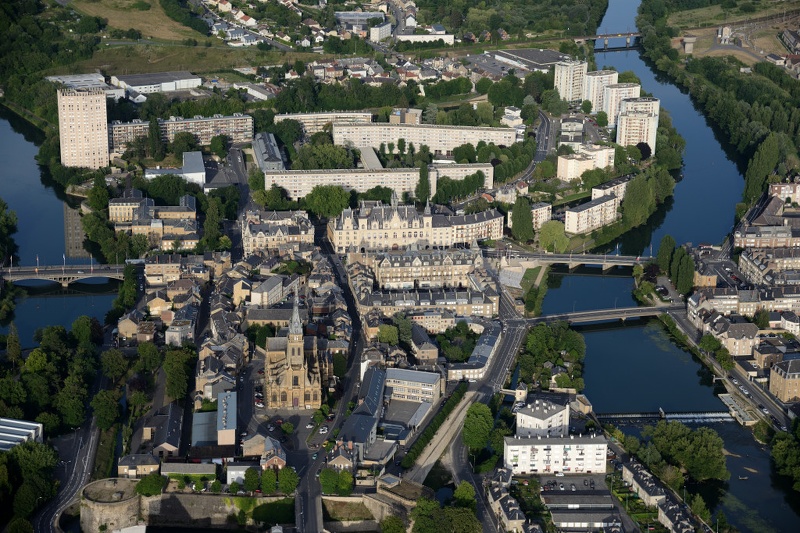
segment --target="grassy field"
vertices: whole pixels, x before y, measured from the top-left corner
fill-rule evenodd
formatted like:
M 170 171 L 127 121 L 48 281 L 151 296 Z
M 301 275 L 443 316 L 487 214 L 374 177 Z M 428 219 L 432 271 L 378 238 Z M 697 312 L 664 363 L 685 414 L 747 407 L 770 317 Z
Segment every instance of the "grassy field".
M 70 3 L 75 9 L 82 13 L 107 19 L 110 27 L 125 30 L 133 28 L 140 31 L 144 38 L 151 38 L 169 40 L 180 40 L 191 37 L 197 39 L 202 37 L 199 33 L 168 18 L 158 0 L 74 0 Z M 134 4 L 142 5 L 149 4 L 151 9 L 143 10 L 135 8 Z
M 356 503 L 333 501 L 323 498 L 324 521 L 347 521 L 370 520 L 374 520 L 374 517 L 364 504 L 360 502 Z
M 542 267 L 537 267 L 533 268 L 530 268 L 526 270 L 520 283 L 520 285 L 524 292 L 527 293 L 533 285 L 537 278 Z
M 101 431 L 97 448 L 91 480 L 103 479 L 111 476 L 113 467 L 117 433 L 120 425 L 116 424 L 110 429 L 105 431 Z
M 312 54 L 270 52 L 220 46 L 209 47 L 160 44 L 137 44 L 102 47 L 89 59 L 48 73 L 48 75 L 81 72 L 89 72 L 100 69 L 109 74 L 129 74 L 176 70 L 189 70 L 198 74 L 217 73 L 241 66 L 281 64 L 286 61 L 292 62 L 298 59 L 307 60 L 311 58 L 322 59 L 320 55 Z
M 295 520 L 295 502 L 294 498 L 286 498 L 284 499 L 259 505 L 252 510 L 252 518 L 256 521 L 270 525 L 285 524 L 294 524 Z
M 669 25 L 684 29 L 729 24 L 739 21 L 745 21 L 750 19 L 783 13 L 785 9 L 797 8 L 797 5 L 789 5 L 785 2 L 777 0 L 763 1 L 755 5 L 756 9 L 755 13 L 744 13 L 738 8 L 724 11 L 721 5 L 716 5 L 673 13 L 669 18 Z

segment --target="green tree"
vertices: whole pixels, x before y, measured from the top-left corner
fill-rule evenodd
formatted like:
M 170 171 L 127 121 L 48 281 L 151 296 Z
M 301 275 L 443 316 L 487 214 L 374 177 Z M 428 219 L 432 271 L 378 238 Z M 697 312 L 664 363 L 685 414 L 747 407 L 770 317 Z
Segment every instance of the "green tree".
M 324 468 L 320 473 L 319 480 L 321 488 L 323 494 L 336 494 L 338 489 L 339 477 L 337 471 L 331 468 Z
M 349 206 L 349 193 L 341 187 L 333 185 L 317 185 L 312 190 L 305 198 L 305 204 L 307 209 L 319 217 L 330 218 L 339 215 L 343 210 Z
M 157 118 L 153 117 L 150 121 L 149 125 L 147 143 L 147 148 L 148 156 L 156 161 L 164 160 L 165 154 L 164 144 L 162 140 L 160 127 Z
M 210 487 L 210 491 L 215 494 L 217 494 L 221 493 L 222 489 L 222 483 L 217 479 L 216 479 L 211 483 Z
M 678 279 L 676 283 L 676 290 L 680 293 L 685 295 L 692 291 L 694 284 L 694 280 L 695 266 L 693 258 L 690 255 L 686 254 L 682 257 L 679 267 L 678 274 Z
M 708 522 L 711 518 L 711 514 L 707 507 L 705 501 L 699 493 L 693 496 L 691 500 L 691 509 L 694 514 L 699 517 L 704 521 Z
M 176 155 L 180 155 L 184 153 L 193 151 L 197 149 L 197 142 L 195 137 L 192 133 L 186 132 L 177 132 L 175 135 L 171 144 L 170 151 Z
M 270 468 L 262 472 L 261 479 L 261 489 L 264 494 L 269 495 L 275 493 L 277 489 L 277 475 L 274 469 Z
M 169 350 L 165 355 L 163 366 L 164 371 L 166 375 L 166 384 L 165 391 L 167 395 L 174 399 L 183 399 L 188 392 L 189 366 L 194 359 L 194 354 L 183 350 Z
M 7 533 L 34 533 L 34 529 L 32 524 L 24 518 L 18 517 L 12 520 L 8 525 L 6 529 Z
M 229 486 L 229 492 L 232 494 L 237 494 L 239 493 L 241 489 L 241 485 L 237 482 L 233 481 Z
M 103 374 L 114 383 L 128 371 L 128 362 L 123 353 L 117 349 L 105 350 L 101 355 L 101 366 Z
M 636 227 L 644 224 L 655 209 L 656 202 L 654 192 L 648 183 L 645 174 L 639 174 L 629 182 L 622 203 L 622 210 L 623 220 L 631 227 Z
M 476 507 L 476 494 L 474 486 L 467 481 L 461 481 L 454 491 L 453 495 L 456 506 L 469 508 L 474 510 Z
M 100 390 L 94 397 L 91 402 L 97 425 L 102 430 L 108 430 L 116 423 L 119 417 L 120 413 L 119 396 L 117 392 L 108 390 Z
M 14 322 L 10 322 L 6 340 L 6 358 L 11 363 L 14 370 L 21 361 L 21 346 L 18 331 Z
M 464 444 L 474 452 L 483 449 L 487 444 L 493 425 L 493 420 L 491 411 L 486 404 L 477 403 L 470 406 L 465 416 L 462 433 L 462 437 Z
M 592 110 L 592 102 L 589 100 L 584 100 L 581 104 L 581 111 L 585 114 L 590 114 Z
M 281 426 L 283 433 L 287 435 L 291 435 L 294 431 L 294 425 L 290 422 L 284 422 Z
M 354 480 L 352 474 L 347 470 L 341 470 L 338 475 L 337 490 L 337 494 L 340 496 L 350 496 L 353 490 L 353 484 Z
M 299 483 L 299 478 L 296 472 L 290 468 L 283 468 L 279 471 L 278 478 L 278 483 L 280 492 L 288 495 L 294 493 Z
M 608 126 L 608 117 L 606 112 L 604 111 L 599 111 L 596 116 L 596 121 L 598 126 L 603 128 Z
M 761 194 L 768 176 L 774 171 L 778 164 L 781 156 L 780 143 L 778 135 L 773 132 L 766 136 L 756 150 L 749 162 L 745 176 L 745 186 L 744 197 L 745 201 L 751 202 L 757 199 Z
M 475 88 L 479 94 L 484 95 L 488 93 L 490 89 L 494 82 L 490 79 L 486 77 L 483 77 L 476 83 Z
M 394 326 L 383 324 L 379 325 L 378 338 L 379 342 L 388 344 L 394 346 L 398 344 L 398 328 Z
M 380 522 L 381 533 L 406 533 L 406 526 L 402 519 L 397 516 L 388 516 Z
M 161 494 L 168 481 L 168 478 L 160 475 L 157 471 L 155 471 L 139 480 L 136 486 L 136 492 L 141 495 L 146 496 L 153 496 Z
M 430 198 L 431 189 L 429 175 L 428 164 L 421 164 L 419 174 L 419 179 L 415 189 L 415 197 L 421 202 L 427 202 Z
M 249 492 L 253 492 L 259 488 L 261 484 L 261 477 L 258 469 L 250 467 L 246 470 L 244 476 L 244 480 L 243 484 L 244 490 Z
M 163 358 L 162 354 L 158 348 L 153 342 L 146 341 L 139 344 L 137 348 L 138 359 L 137 363 L 137 367 L 146 372 L 154 372 L 161 366 Z
M 81 426 L 85 419 L 85 403 L 88 394 L 85 384 L 80 376 L 70 375 L 65 380 L 63 386 L 57 395 L 55 405 L 56 405 L 64 423 L 68 426 L 73 427 Z
M 531 206 L 527 197 L 523 196 L 519 196 L 516 201 L 513 207 L 511 216 L 512 224 L 512 233 L 515 239 L 524 243 L 533 240 L 534 233 Z
M 660 242 L 656 259 L 656 262 L 662 272 L 669 274 L 670 270 L 670 263 L 676 244 L 674 238 L 670 235 L 665 235 Z
M 228 154 L 228 145 L 230 141 L 229 137 L 225 135 L 216 135 L 211 138 L 210 144 L 210 148 L 211 152 L 221 159 L 224 159 Z
M 769 329 L 769 314 L 767 310 L 762 307 L 755 312 L 753 316 L 753 323 L 757 325 L 761 329 Z
M 93 210 L 100 212 L 108 207 L 109 197 L 108 190 L 106 186 L 105 179 L 101 174 L 95 177 L 92 188 L 88 192 L 87 202 Z
M 539 230 L 539 242 L 542 248 L 546 250 L 558 253 L 564 252 L 569 244 L 569 239 L 565 233 L 565 228 L 563 222 L 552 220 L 544 223 Z

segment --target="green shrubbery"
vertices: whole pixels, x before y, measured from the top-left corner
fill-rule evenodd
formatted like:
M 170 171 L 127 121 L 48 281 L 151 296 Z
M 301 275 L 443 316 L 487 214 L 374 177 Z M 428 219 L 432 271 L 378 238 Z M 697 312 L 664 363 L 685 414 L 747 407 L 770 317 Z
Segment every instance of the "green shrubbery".
M 432 440 L 439 428 L 450 414 L 460 402 L 466 392 L 468 387 L 467 383 L 461 382 L 456 388 L 451 397 L 447 400 L 428 426 L 420 435 L 404 457 L 402 461 L 403 468 L 410 468 L 427 445 Z

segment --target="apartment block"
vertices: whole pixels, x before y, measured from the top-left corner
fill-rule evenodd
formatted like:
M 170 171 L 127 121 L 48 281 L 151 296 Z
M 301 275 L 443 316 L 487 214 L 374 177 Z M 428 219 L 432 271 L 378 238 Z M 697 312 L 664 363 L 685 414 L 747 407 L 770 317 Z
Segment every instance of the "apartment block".
M 632 179 L 634 175 L 626 175 L 608 181 L 592 188 L 592 200 L 595 200 L 605 196 L 612 195 L 616 196 L 621 202 L 624 198 L 628 184 Z
M 109 141 L 105 91 L 92 87 L 91 89 L 58 89 L 57 94 L 61 164 L 67 167 L 78 167 L 98 169 L 109 165 Z
M 565 216 L 565 230 L 567 234 L 582 234 L 591 232 L 615 221 L 619 218 L 619 213 L 620 199 L 613 195 L 599 197 L 576 207 L 566 209 Z
M 538 202 L 531 205 L 531 210 L 533 226 L 534 231 L 538 231 L 544 223 L 552 219 L 552 205 L 544 202 Z
M 408 290 L 416 288 L 428 288 L 461 287 L 469 285 L 469 275 L 477 268 L 482 267 L 483 259 L 479 250 L 467 249 L 447 249 L 443 250 L 397 250 L 374 253 L 349 253 L 347 263 L 361 263 L 373 272 L 378 287 L 385 290 Z
M 340 123 L 344 124 L 351 123 L 372 123 L 372 114 L 368 112 L 321 112 L 319 113 L 301 113 L 281 114 L 275 115 L 274 122 L 278 123 L 284 120 L 294 120 L 302 124 L 306 135 L 310 136 L 318 132 L 322 131 L 325 126 L 329 124 Z
M 569 102 L 580 102 L 583 96 L 584 92 L 585 79 L 587 74 L 587 63 L 584 61 L 576 61 L 570 60 L 556 63 L 554 72 L 555 76 L 554 86 L 558 91 L 561 98 Z
M 568 182 L 574 179 L 580 178 L 584 172 L 598 168 L 605 168 L 613 166 L 615 162 L 615 151 L 613 147 L 607 146 L 583 144 L 577 144 L 576 153 L 567 155 L 559 156 L 557 163 L 557 177 L 562 180 Z
M 571 435 L 567 437 L 528 437 L 510 436 L 504 438 L 504 453 L 505 467 L 510 469 L 515 475 L 565 473 L 566 474 L 605 473 L 607 449 L 607 440 L 601 435 L 577 436 Z
M 220 135 L 227 135 L 232 142 L 250 142 L 253 138 L 253 118 L 249 115 L 235 114 L 231 116 L 216 115 L 209 117 L 198 116 L 188 119 L 181 117 L 171 117 L 166 120 L 158 119 L 162 140 L 172 143 L 177 133 L 186 132 L 193 134 L 200 145 L 209 145 L 213 136 Z M 138 119 L 127 123 L 115 121 L 108 125 L 108 138 L 107 142 L 112 153 L 122 153 L 132 141 L 139 137 L 147 137 L 150 123 Z
M 617 119 L 617 144 L 624 146 L 636 145 L 640 143 L 645 143 L 651 148 L 651 155 L 655 155 L 660 103 L 658 98 L 633 98 L 622 100 L 620 108 L 620 112 Z
M 614 70 L 601 70 L 586 73 L 584 88 L 583 99 L 592 102 L 592 112 L 595 113 L 604 109 L 605 95 L 605 88 L 610 85 L 618 84 L 618 72 Z
M 451 155 L 454 148 L 467 143 L 475 145 L 480 141 L 507 146 L 516 143 L 516 131 L 511 128 L 474 127 L 454 126 L 373 123 L 347 124 L 338 122 L 333 124 L 333 140 L 336 145 L 351 145 L 357 148 L 371 147 L 378 150 L 381 144 L 396 143 L 403 138 L 408 144 L 412 143 L 416 146 L 427 145 L 432 153 Z
M 536 399 L 534 402 L 516 412 L 516 435 L 527 437 L 553 437 L 558 436 L 562 437 L 568 435 L 569 423 L 569 406 L 557 404 L 546 399 Z
M 770 393 L 783 402 L 795 402 L 800 400 L 800 360 L 796 359 L 777 362 L 771 369 L 769 381 L 769 389 Z
M 244 255 L 248 256 L 261 251 L 276 250 L 288 244 L 297 243 L 313 244 L 314 236 L 314 229 L 305 211 L 248 211 L 242 219 L 241 224 Z
M 772 226 L 747 226 L 742 229 L 737 229 L 734 234 L 734 246 L 744 248 L 795 248 L 800 247 L 800 229 L 789 226 L 781 225 L 776 225 Z
M 641 89 L 640 85 L 632 83 L 617 83 L 605 86 L 604 92 L 603 111 L 605 111 L 608 117 L 608 122 L 609 126 L 615 126 L 617 123 L 617 117 L 619 113 L 622 101 L 631 98 L 639 98 Z

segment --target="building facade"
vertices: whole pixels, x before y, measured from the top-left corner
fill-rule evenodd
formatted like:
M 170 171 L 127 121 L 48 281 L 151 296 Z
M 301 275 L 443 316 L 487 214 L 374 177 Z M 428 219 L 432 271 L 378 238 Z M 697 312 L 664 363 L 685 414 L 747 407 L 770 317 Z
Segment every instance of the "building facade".
M 507 146 L 516 143 L 516 131 L 511 128 L 505 128 L 428 125 L 396 124 L 377 123 L 347 124 L 339 122 L 333 124 L 333 135 L 334 145 L 350 145 L 357 148 L 370 147 L 378 150 L 381 144 L 396 143 L 403 138 L 407 144 L 412 143 L 416 146 L 427 145 L 432 153 L 451 155 L 454 148 L 467 143 L 475 145 L 480 141 Z
M 560 405 L 545 399 L 538 399 L 516 412 L 516 435 L 527 437 L 563 437 L 568 435 L 569 423 L 569 405 Z
M 592 110 L 594 114 L 604 109 L 604 105 L 605 87 L 618 83 L 618 72 L 614 70 L 601 70 L 586 73 L 584 88 L 583 100 L 589 100 L 592 104 Z
M 617 117 L 620 111 L 621 102 L 626 99 L 633 98 L 639 98 L 641 89 L 640 85 L 632 83 L 618 83 L 605 86 L 604 92 L 603 111 L 605 111 L 608 117 L 608 122 L 609 126 L 613 126 L 617 124 Z
M 770 393 L 783 402 L 795 402 L 800 400 L 800 360 L 795 359 L 780 362 L 773 365 L 770 373 L 769 384 L 769 389 Z
M 253 121 L 252 116 L 243 114 L 235 114 L 231 116 L 215 115 L 211 117 L 203 117 L 199 116 L 188 119 L 181 117 L 171 117 L 166 120 L 158 119 L 162 140 L 166 142 L 172 142 L 177 133 L 186 132 L 193 134 L 200 145 L 209 145 L 213 136 L 226 135 L 233 143 L 250 142 L 253 138 Z M 149 123 L 138 119 L 127 123 L 115 121 L 108 125 L 108 137 L 107 142 L 112 153 L 122 153 L 134 139 L 148 135 Z
M 469 275 L 483 264 L 482 256 L 479 250 L 446 249 L 448 250 L 402 250 L 379 253 L 352 253 L 348 255 L 348 264 L 359 262 L 372 270 L 379 288 L 387 290 L 404 290 L 418 288 L 464 287 L 469 285 Z
M 558 91 L 561 98 L 569 102 L 580 102 L 584 94 L 584 89 L 587 72 L 587 64 L 585 61 L 569 60 L 556 63 L 554 73 L 554 86 Z
M 504 438 L 504 453 L 505 467 L 511 469 L 514 475 L 565 473 L 563 474 L 606 473 L 607 440 L 602 435 L 584 436 L 572 436 L 566 437 L 529 437 L 510 436 Z
M 372 123 L 372 114 L 368 112 L 321 112 L 319 113 L 302 113 L 280 114 L 275 115 L 274 122 L 278 123 L 284 120 L 294 120 L 300 123 L 303 127 L 306 135 L 310 136 L 323 130 L 326 125 L 336 123 L 346 124 L 349 123 Z
M 314 244 L 314 228 L 305 211 L 284 211 L 280 212 L 248 211 L 241 220 L 242 236 L 242 243 L 245 256 L 261 251 L 276 250 L 287 244 L 296 243 Z
M 58 108 L 61 164 L 67 167 L 79 167 L 97 169 L 109 166 L 109 146 L 108 127 L 105 92 L 100 89 L 58 89 L 57 94 L 57 102 Z
M 531 209 L 533 228 L 536 232 L 540 229 L 544 223 L 552 219 L 552 205 L 544 202 L 538 202 L 531 205 Z
M 435 403 L 442 395 L 444 391 L 445 380 L 437 373 L 395 368 L 386 368 L 385 385 L 388 395 L 393 399 L 418 402 Z
M 659 119 L 660 100 L 656 98 L 644 97 L 646 98 L 634 98 L 626 99 L 621 102 L 620 111 L 617 121 L 617 144 L 624 146 L 636 145 L 643 142 L 651 148 L 651 155 L 655 155 L 657 134 Z
M 619 210 L 620 200 L 614 195 L 610 195 L 597 198 L 573 208 L 566 209 L 565 214 L 565 231 L 569 234 L 582 234 L 591 232 L 615 221 L 619 218 Z

